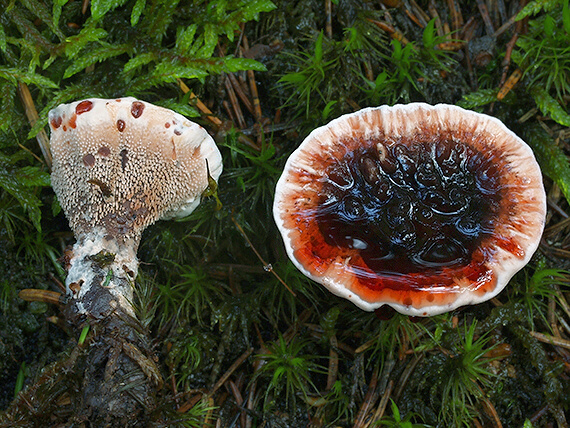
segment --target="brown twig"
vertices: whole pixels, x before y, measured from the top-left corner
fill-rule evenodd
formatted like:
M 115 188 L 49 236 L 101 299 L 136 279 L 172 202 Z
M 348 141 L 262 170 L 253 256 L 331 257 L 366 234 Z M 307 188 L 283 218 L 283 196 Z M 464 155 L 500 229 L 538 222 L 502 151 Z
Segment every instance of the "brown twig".
M 33 128 L 39 119 L 39 116 L 32 97 L 28 87 L 25 83 L 19 82 L 18 84 L 19 94 L 23 104 L 27 118 L 32 128 Z M 49 147 L 49 139 L 44 129 L 41 129 L 36 136 L 37 141 L 39 145 L 46 164 L 50 170 L 53 162 L 52 161 L 51 153 Z
M 521 69 L 517 68 L 509 77 L 502 86 L 499 91 L 496 98 L 500 101 L 509 93 L 520 79 L 523 73 Z
M 332 1 L 330 0 L 325 0 L 325 5 L 326 25 L 325 27 L 326 35 L 329 39 L 332 38 Z
M 230 101 L 234 115 L 236 119 L 238 127 L 241 129 L 246 127 L 245 120 L 239 104 L 233 87 L 227 75 L 224 81 L 224 85 Z
M 329 361 L 327 374 L 327 378 L 326 391 L 331 390 L 337 380 L 339 359 L 337 350 L 338 346 L 336 335 L 332 334 L 329 341 L 330 342 Z
M 415 358 L 411 361 L 407 365 L 399 379 L 398 386 L 395 390 L 393 396 L 397 400 L 403 391 L 408 380 L 411 374 L 419 362 L 423 357 L 422 353 Z
M 247 70 L 248 81 L 250 88 L 250 92 L 253 99 L 254 116 L 257 122 L 261 122 L 262 118 L 262 114 L 257 86 L 255 79 L 255 75 L 253 70 Z M 243 40 L 243 46 L 245 50 L 249 49 L 248 39 L 244 33 Z
M 508 29 L 516 22 L 516 18 L 518 14 L 518 12 L 517 12 L 502 25 L 493 33 L 493 35 L 496 39 L 498 37 Z
M 214 394 L 227 380 L 238 367 L 251 355 L 253 351 L 253 347 L 251 347 L 243 353 L 230 367 L 221 377 L 214 385 L 209 393 L 210 396 Z
M 390 380 L 387 387 L 384 392 L 374 415 L 370 421 L 370 425 L 372 426 L 376 423 L 383 417 L 389 398 L 390 398 L 394 383 L 392 380 Z
M 510 41 L 506 44 L 505 56 L 502 62 L 503 69 L 501 78 L 500 83 L 500 88 L 505 83 L 507 74 L 509 69 L 512 52 L 518 38 L 518 32 L 515 32 L 512 37 Z
M 37 302 L 43 302 L 58 305 L 62 305 L 66 302 L 64 296 L 60 293 L 53 291 L 37 289 L 23 289 L 18 293 L 18 297 L 23 300 L 30 302 L 36 301 Z
M 194 104 L 205 116 L 207 120 L 208 120 L 216 126 L 219 127 L 222 125 L 222 121 L 214 115 L 212 111 L 197 97 L 181 79 L 177 78 L 177 82 L 182 91 L 186 94 L 190 92 L 190 96 L 189 101 L 190 104 Z
M 454 30 L 456 31 L 460 29 L 463 25 L 464 23 L 460 8 L 456 0 L 447 0 L 448 6 L 449 7 L 452 19 L 452 25 Z
M 490 400 L 486 397 L 484 392 L 482 391 L 482 397 L 483 408 L 485 412 L 491 421 L 492 427 L 495 428 L 502 428 L 503 426 L 501 422 L 498 414 L 494 406 Z
M 444 35 L 441 19 L 437 10 L 434 0 L 430 0 L 428 7 L 428 9 L 432 18 L 435 18 L 435 26 L 437 33 L 439 37 L 443 37 Z
M 484 22 L 487 34 L 488 35 L 492 36 L 495 32 L 493 24 L 486 5 L 484 1 L 482 0 L 477 0 L 477 5 Z
M 529 334 L 541 342 L 553 345 L 554 346 L 558 346 L 566 349 L 570 349 L 570 341 L 550 335 L 538 332 L 530 331 Z
M 387 33 L 394 39 L 400 41 L 403 45 L 407 45 L 410 41 L 401 33 L 388 24 L 384 22 L 371 19 L 368 18 L 368 21 L 372 23 Z
M 370 410 L 376 401 L 378 397 L 379 393 L 377 389 L 377 385 L 379 370 L 379 365 L 375 365 L 377 366 L 373 372 L 372 377 L 369 384 L 368 389 L 361 406 L 355 419 L 355 424 L 354 422 L 353 428 L 364 428 L 364 421 Z
M 196 394 L 189 399 L 177 409 L 178 414 L 179 413 L 185 413 L 196 405 L 200 400 L 204 396 L 201 394 Z
M 227 73 L 227 77 L 230 81 L 233 88 L 236 94 L 240 100 L 244 105 L 249 112 L 253 115 L 254 111 L 253 106 L 249 98 L 249 94 L 246 94 L 240 82 L 236 77 L 234 73 Z

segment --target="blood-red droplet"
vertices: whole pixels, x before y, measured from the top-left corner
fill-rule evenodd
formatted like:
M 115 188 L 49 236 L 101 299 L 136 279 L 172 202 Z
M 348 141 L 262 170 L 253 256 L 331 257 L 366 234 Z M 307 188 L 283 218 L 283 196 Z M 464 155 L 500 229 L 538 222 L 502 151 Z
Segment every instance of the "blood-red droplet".
M 93 102 L 89 100 L 84 100 L 77 104 L 75 110 L 78 115 L 88 112 L 93 108 Z
M 62 123 L 62 119 L 61 116 L 56 116 L 51 119 L 50 123 L 53 129 L 56 129 L 60 127 Z
M 131 109 L 131 113 L 134 118 L 139 118 L 142 114 L 145 107 L 143 103 L 139 101 L 136 101 L 132 103 Z
M 76 124 L 77 115 L 75 113 L 70 119 L 68 122 L 68 124 L 71 128 L 75 129 L 77 125 Z
M 118 121 L 117 119 L 117 129 L 121 132 L 123 132 L 125 128 L 125 122 L 123 120 L 119 119 Z

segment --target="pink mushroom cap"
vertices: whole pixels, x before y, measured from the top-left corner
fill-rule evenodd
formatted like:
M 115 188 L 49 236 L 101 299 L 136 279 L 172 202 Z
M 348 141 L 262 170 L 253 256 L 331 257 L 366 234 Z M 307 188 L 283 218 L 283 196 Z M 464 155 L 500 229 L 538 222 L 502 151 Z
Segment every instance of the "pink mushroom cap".
M 495 118 L 453 106 L 414 103 L 365 109 L 341 117 L 313 131 L 289 158 L 276 188 L 274 216 L 290 259 L 307 276 L 364 310 L 372 311 L 386 304 L 403 314 L 415 316 L 430 316 L 491 299 L 505 287 L 514 274 L 526 265 L 538 247 L 545 223 L 546 198 L 540 169 L 529 146 Z

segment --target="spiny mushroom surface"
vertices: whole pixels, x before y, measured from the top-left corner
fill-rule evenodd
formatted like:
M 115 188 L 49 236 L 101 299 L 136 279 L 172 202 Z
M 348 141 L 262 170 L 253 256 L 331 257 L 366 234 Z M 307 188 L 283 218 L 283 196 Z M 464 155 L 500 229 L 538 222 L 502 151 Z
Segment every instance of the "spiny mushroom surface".
M 208 184 L 206 161 L 213 179 L 217 179 L 222 169 L 221 156 L 213 140 L 201 126 L 170 110 L 131 98 L 113 100 L 91 99 L 58 106 L 48 114 L 52 133 L 50 145 L 54 160 L 52 178 L 52 185 L 74 232 L 80 234 L 91 231 L 94 226 L 102 226 L 109 235 L 138 241 L 143 229 L 161 218 L 187 215 L 200 203 L 200 196 Z
M 74 249 L 67 281 L 69 294 L 76 298 L 84 296 L 93 281 L 88 266 L 96 254 L 112 256 L 113 278 L 135 277 L 138 264 L 136 253 L 143 230 L 158 219 L 188 215 L 199 204 L 201 195 L 209 185 L 208 174 L 217 181 L 222 169 L 221 155 L 213 140 L 201 126 L 170 110 L 131 98 L 114 99 L 88 99 L 58 106 L 49 113 L 51 132 L 50 146 L 53 157 L 52 185 L 77 240 Z M 117 291 L 117 295 L 124 295 L 125 290 Z M 133 293 L 127 293 L 127 300 Z
M 497 119 L 453 106 L 415 104 L 369 108 L 339 118 L 313 131 L 289 158 L 277 186 L 274 204 L 274 217 L 283 237 L 289 257 L 304 274 L 365 310 L 371 311 L 388 304 L 401 313 L 416 316 L 429 316 L 490 299 L 501 291 L 513 275 L 527 263 L 538 246 L 545 222 L 546 200 L 540 169 L 530 148 Z

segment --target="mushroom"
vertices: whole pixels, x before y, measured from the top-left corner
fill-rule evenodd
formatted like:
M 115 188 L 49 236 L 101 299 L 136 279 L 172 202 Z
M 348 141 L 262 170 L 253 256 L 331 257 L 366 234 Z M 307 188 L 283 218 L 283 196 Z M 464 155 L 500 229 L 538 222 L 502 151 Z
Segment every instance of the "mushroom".
M 387 304 L 401 313 L 413 316 L 430 316 L 491 299 L 503 289 L 514 274 L 527 264 L 538 246 L 545 222 L 546 200 L 540 169 L 529 146 L 495 118 L 449 105 L 432 106 L 420 103 L 369 108 L 341 117 L 313 131 L 289 158 L 275 190 L 274 216 L 291 260 L 305 275 L 364 310 L 373 311 Z
M 66 288 L 68 297 L 75 299 L 77 313 L 100 317 L 110 310 L 107 306 L 120 306 L 131 315 L 132 285 L 137 273 L 138 263 L 136 253 L 143 230 L 157 220 L 185 216 L 192 212 L 199 204 L 201 195 L 209 185 L 209 176 L 217 180 L 222 170 L 221 156 L 213 140 L 203 128 L 172 111 L 132 98 L 110 99 L 90 99 L 61 105 L 49 112 L 51 132 L 50 146 L 53 157 L 52 185 L 77 240 L 70 259 Z M 91 288 L 97 284 L 114 296 L 101 301 L 99 293 Z

